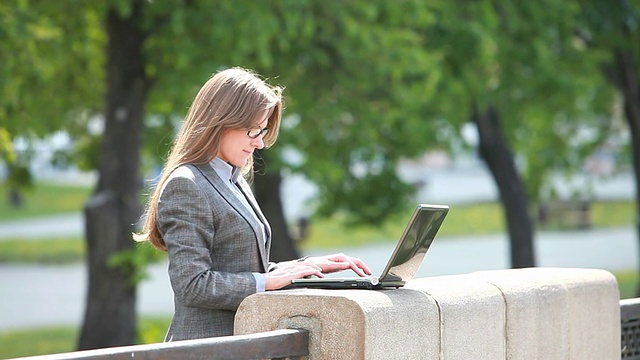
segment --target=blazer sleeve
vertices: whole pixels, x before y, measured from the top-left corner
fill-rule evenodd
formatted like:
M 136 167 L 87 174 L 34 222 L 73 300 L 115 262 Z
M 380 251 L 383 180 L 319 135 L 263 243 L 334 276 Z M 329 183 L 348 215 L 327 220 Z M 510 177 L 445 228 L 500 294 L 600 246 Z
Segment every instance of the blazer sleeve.
M 226 310 L 236 310 L 243 299 L 256 292 L 256 281 L 251 271 L 216 271 L 213 259 L 217 261 L 237 261 L 243 259 L 217 259 L 213 243 L 216 233 L 214 214 L 211 203 L 197 184 L 193 176 L 179 176 L 173 176 L 166 182 L 158 204 L 157 223 L 168 250 L 169 262 L 169 277 L 176 298 L 186 306 Z

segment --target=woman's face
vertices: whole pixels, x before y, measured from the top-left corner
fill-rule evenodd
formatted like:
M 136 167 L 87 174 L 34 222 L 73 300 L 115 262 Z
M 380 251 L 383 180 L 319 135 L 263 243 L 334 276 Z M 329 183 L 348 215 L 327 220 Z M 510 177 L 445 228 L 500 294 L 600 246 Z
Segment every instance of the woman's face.
M 263 139 L 266 132 L 261 134 L 254 138 L 248 137 L 248 131 L 253 130 L 264 129 L 268 123 L 267 117 L 268 113 L 265 109 L 258 117 L 254 127 L 250 129 L 227 129 L 222 136 L 220 145 L 220 149 L 217 155 L 219 158 L 236 167 L 242 167 L 246 165 L 248 159 L 252 156 L 255 149 L 261 149 L 265 147 Z

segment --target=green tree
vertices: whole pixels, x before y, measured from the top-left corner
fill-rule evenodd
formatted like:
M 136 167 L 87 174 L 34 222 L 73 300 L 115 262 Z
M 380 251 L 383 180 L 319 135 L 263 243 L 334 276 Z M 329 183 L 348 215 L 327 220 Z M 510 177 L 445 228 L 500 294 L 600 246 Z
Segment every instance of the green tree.
M 511 244 L 511 267 L 535 266 L 535 257 L 533 244 L 534 228 L 530 212 L 530 203 L 536 201 L 549 171 L 561 169 L 575 169 L 576 164 L 560 160 L 569 157 L 569 139 L 578 127 L 596 125 L 599 118 L 588 115 L 594 108 L 582 106 L 597 97 L 597 84 L 586 81 L 596 68 L 597 63 L 574 44 L 571 24 L 575 9 L 562 3 L 547 1 L 520 3 L 486 0 L 471 3 L 453 2 L 433 6 L 438 23 L 423 30 L 430 38 L 426 49 L 442 53 L 445 60 L 445 73 L 440 96 L 446 99 L 438 104 L 437 113 L 458 126 L 472 120 L 479 132 L 479 153 L 487 165 L 497 185 L 505 216 Z M 589 116 L 577 121 L 578 116 Z M 595 100 L 594 104 L 605 104 Z
M 75 7 L 69 2 L 57 4 L 46 3 L 35 6 L 28 0 L 21 1 L 0 3 L 0 20 L 3 25 L 0 31 L 1 44 L 0 51 L 0 130 L 3 134 L 0 138 L 0 158 L 6 165 L 9 174 L 5 182 L 11 194 L 10 198 L 20 200 L 22 191 L 33 183 L 28 169 L 31 157 L 29 152 L 15 153 L 11 144 L 19 138 L 28 143 L 66 127 L 71 127 L 76 120 L 77 111 L 92 112 L 99 106 L 100 80 L 96 89 L 95 78 L 87 77 L 85 72 L 79 73 L 76 69 L 98 70 L 101 65 L 100 58 L 95 55 L 99 53 L 100 33 L 73 33 L 74 29 L 90 24 L 96 25 L 99 20 L 89 14 L 82 14 L 71 19 L 64 19 Z M 64 97 L 56 96 L 65 93 Z M 73 48 L 73 53 L 67 50 Z
M 418 24 L 432 21 L 422 1 L 385 2 L 310 2 L 285 2 L 277 13 L 287 32 L 295 34 L 279 52 L 274 52 L 279 60 L 277 73 L 289 89 L 285 130 L 282 137 L 283 149 L 293 148 L 301 154 L 299 162 L 285 164 L 291 170 L 301 172 L 318 186 L 317 208 L 320 216 L 341 212 L 346 214 L 350 223 L 378 224 L 389 215 L 407 207 L 408 197 L 414 189 L 400 180 L 396 173 L 397 161 L 402 157 L 414 156 L 424 149 L 425 143 L 435 144 L 435 135 L 428 119 L 420 119 L 421 104 L 436 100 L 429 96 L 435 93 L 438 57 L 422 50 L 423 37 L 414 31 Z
M 299 168 L 293 165 L 320 186 L 319 212 L 324 215 L 345 209 L 354 222 L 376 223 L 397 210 L 411 190 L 396 177 L 395 169 L 398 157 L 414 155 L 445 143 L 438 136 L 451 124 L 457 127 L 472 120 L 480 130 L 480 153 L 497 181 L 512 243 L 511 259 L 513 267 L 534 266 L 533 229 L 529 203 L 537 200 L 551 170 L 575 171 L 594 142 L 577 147 L 568 140 L 582 127 L 606 128 L 601 115 L 603 107 L 610 105 L 611 97 L 592 74 L 597 67 L 597 54 L 585 52 L 575 41 L 571 20 L 577 8 L 554 3 L 512 4 L 499 1 L 455 2 L 444 4 L 405 1 L 391 6 L 356 3 L 299 5 L 298 12 L 305 14 L 305 27 L 295 30 L 304 41 L 292 43 L 294 53 L 300 54 L 292 65 L 296 70 L 292 79 L 282 70 L 284 82 L 297 90 L 310 83 L 315 91 L 293 93 L 289 109 L 298 116 L 290 120 L 294 125 L 286 144 L 292 144 L 303 153 Z
M 636 187 L 636 206 L 637 230 L 640 238 L 640 71 L 640 6 L 637 2 L 624 0 L 606 1 L 592 0 L 584 2 L 576 2 L 576 6 L 580 6 L 581 12 L 577 20 L 576 32 L 580 35 L 581 40 L 593 51 L 606 53 L 607 57 L 602 59 L 601 64 L 602 73 L 621 95 L 623 100 L 624 115 L 630 131 L 632 163 Z M 636 292 L 640 297 L 640 284 Z

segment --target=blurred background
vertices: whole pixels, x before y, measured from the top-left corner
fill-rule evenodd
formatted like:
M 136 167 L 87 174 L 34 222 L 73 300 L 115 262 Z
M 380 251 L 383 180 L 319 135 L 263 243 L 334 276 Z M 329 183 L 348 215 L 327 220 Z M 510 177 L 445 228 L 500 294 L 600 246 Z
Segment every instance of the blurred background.
M 363 258 L 375 272 L 381 271 L 417 202 L 447 204 L 452 208 L 418 276 L 436 276 L 484 270 L 543 266 L 603 268 L 615 273 L 623 297 L 637 296 L 640 162 L 640 7 L 635 1 L 615 0 L 513 2 L 496 0 L 452 1 L 341 1 L 283 0 L 260 1 L 168 0 L 52 1 L 12 0 L 0 4 L 0 358 L 162 341 L 172 313 L 172 294 L 166 273 L 166 255 L 132 239 L 173 138 L 197 90 L 217 70 L 237 66 L 253 69 L 271 83 L 285 87 L 285 112 L 277 144 L 256 154 L 255 194 L 274 231 L 272 261 L 330 252 L 345 252 Z

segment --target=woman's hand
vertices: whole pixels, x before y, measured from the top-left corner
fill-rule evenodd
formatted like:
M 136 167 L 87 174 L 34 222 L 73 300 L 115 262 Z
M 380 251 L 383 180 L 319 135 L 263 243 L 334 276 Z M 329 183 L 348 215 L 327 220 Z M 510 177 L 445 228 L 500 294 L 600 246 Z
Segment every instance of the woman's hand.
M 272 271 L 265 274 L 266 285 L 265 283 L 266 290 L 275 290 L 290 285 L 291 280 L 311 276 L 315 276 L 321 278 L 326 274 L 350 269 L 360 276 L 366 276 L 371 275 L 371 272 L 365 263 L 357 258 L 348 256 L 342 253 L 338 253 L 332 255 L 309 257 L 298 260 L 282 262 L 277 264 Z
M 350 269 L 360 276 L 366 276 L 371 275 L 371 271 L 363 261 L 357 258 L 348 256 L 342 253 L 337 253 L 337 254 L 307 258 L 299 263 L 308 263 L 313 264 L 319 267 L 323 273 L 331 273 Z
M 291 284 L 291 280 L 311 276 L 324 277 L 321 267 L 308 262 L 292 261 L 285 261 L 277 264 L 273 270 L 265 274 L 265 290 L 274 290 L 282 288 Z

